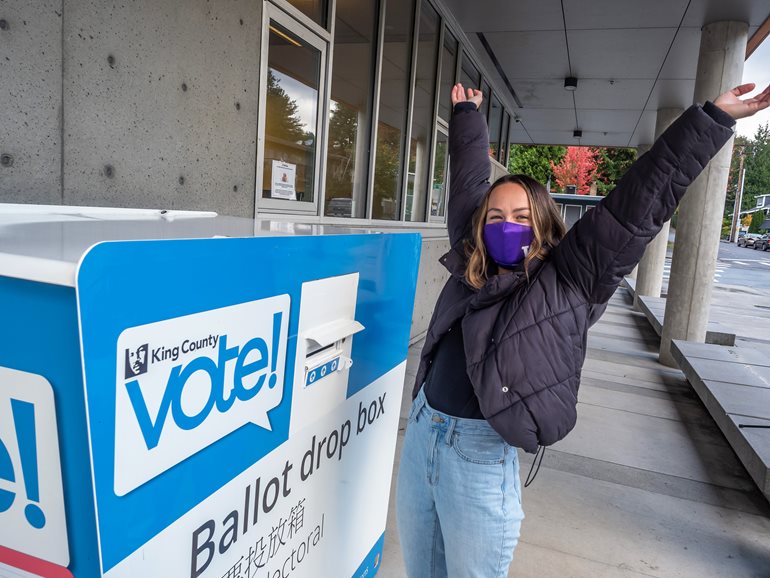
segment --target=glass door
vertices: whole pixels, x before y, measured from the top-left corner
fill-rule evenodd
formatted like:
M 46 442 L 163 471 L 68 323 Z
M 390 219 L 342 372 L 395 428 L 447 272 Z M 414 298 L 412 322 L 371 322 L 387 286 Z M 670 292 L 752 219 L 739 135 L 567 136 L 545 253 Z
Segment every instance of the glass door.
M 321 148 L 325 93 L 324 72 L 326 68 L 327 43 L 274 5 L 265 3 L 263 30 L 259 127 L 258 134 L 256 187 L 257 208 L 293 212 L 317 213 L 320 184 Z

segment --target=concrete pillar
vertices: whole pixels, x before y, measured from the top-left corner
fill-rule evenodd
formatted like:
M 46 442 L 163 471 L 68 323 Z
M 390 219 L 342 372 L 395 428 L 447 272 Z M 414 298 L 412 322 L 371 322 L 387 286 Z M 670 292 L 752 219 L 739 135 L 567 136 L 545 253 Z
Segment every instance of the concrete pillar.
M 731 140 L 712 160 L 703 172 L 690 187 L 679 208 L 677 239 L 674 249 L 665 313 L 665 321 L 661 337 L 660 362 L 671 367 L 676 365 L 670 352 L 671 341 L 677 339 L 704 342 L 708 321 L 714 273 L 716 265 L 732 148 Z M 748 25 L 742 22 L 717 22 L 703 27 L 694 95 L 695 102 L 710 100 L 741 83 L 747 39 Z
M 649 296 L 660 297 L 664 267 L 669 235 L 670 222 L 666 222 L 660 232 L 648 246 L 642 259 L 637 267 L 637 277 L 634 302 L 634 308 L 639 310 L 638 301 L 640 296 Z M 658 110 L 656 120 L 655 137 L 656 141 L 664 131 L 682 114 L 683 110 L 678 108 L 663 108 Z

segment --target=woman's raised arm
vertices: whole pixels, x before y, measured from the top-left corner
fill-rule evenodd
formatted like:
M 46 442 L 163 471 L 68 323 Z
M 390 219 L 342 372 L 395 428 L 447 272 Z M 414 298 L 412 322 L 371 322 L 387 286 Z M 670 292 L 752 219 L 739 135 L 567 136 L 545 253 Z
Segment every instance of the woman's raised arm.
M 733 134 L 732 129 L 736 119 L 746 117 L 770 106 L 770 86 L 754 98 L 740 100 L 740 96 L 754 89 L 754 84 L 745 84 L 725 93 L 702 107 L 694 105 L 668 128 L 648 152 L 635 162 L 611 193 L 577 222 L 551 255 L 563 278 L 582 294 L 588 303 L 601 304 L 609 299 L 622 279 L 639 262 L 647 245 L 671 216 L 688 187 Z
M 449 129 L 450 177 L 447 221 L 450 243 L 453 248 L 470 235 L 472 216 L 489 187 L 489 179 L 491 168 L 488 152 L 489 146 L 489 138 L 485 119 L 477 110 L 483 99 L 481 91 L 473 89 L 465 90 L 460 83 L 453 87 L 451 96 L 454 110 Z

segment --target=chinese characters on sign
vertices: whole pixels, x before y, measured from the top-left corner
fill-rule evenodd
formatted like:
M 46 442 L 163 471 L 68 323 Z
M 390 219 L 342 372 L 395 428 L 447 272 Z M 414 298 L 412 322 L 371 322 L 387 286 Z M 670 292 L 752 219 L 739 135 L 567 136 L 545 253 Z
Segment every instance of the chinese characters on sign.
M 254 544 L 250 545 L 247 553 L 241 557 L 221 578 L 257 578 L 264 568 L 266 573 L 260 574 L 268 578 L 287 576 L 299 566 L 323 537 L 325 520 L 325 514 L 322 514 L 320 522 L 309 531 L 304 531 L 305 497 L 292 507 L 287 519 L 281 517 L 266 536 L 260 536 Z M 276 558 L 283 547 L 291 544 L 293 541 L 296 545 L 292 547 L 291 552 L 286 554 L 282 562 L 275 562 L 275 569 L 265 568 Z M 300 536 L 303 541 L 295 543 Z

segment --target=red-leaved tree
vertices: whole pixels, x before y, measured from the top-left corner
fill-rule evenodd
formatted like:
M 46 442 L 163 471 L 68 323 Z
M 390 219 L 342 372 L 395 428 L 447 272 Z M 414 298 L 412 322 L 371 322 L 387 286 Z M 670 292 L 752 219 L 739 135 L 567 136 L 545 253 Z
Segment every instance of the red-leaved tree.
M 551 167 L 556 181 L 561 190 L 566 190 L 567 185 L 575 185 L 577 194 L 585 195 L 590 193 L 590 184 L 599 177 L 598 167 L 599 163 L 599 154 L 594 148 L 586 147 L 570 146 L 561 162 L 557 164 L 551 161 Z

